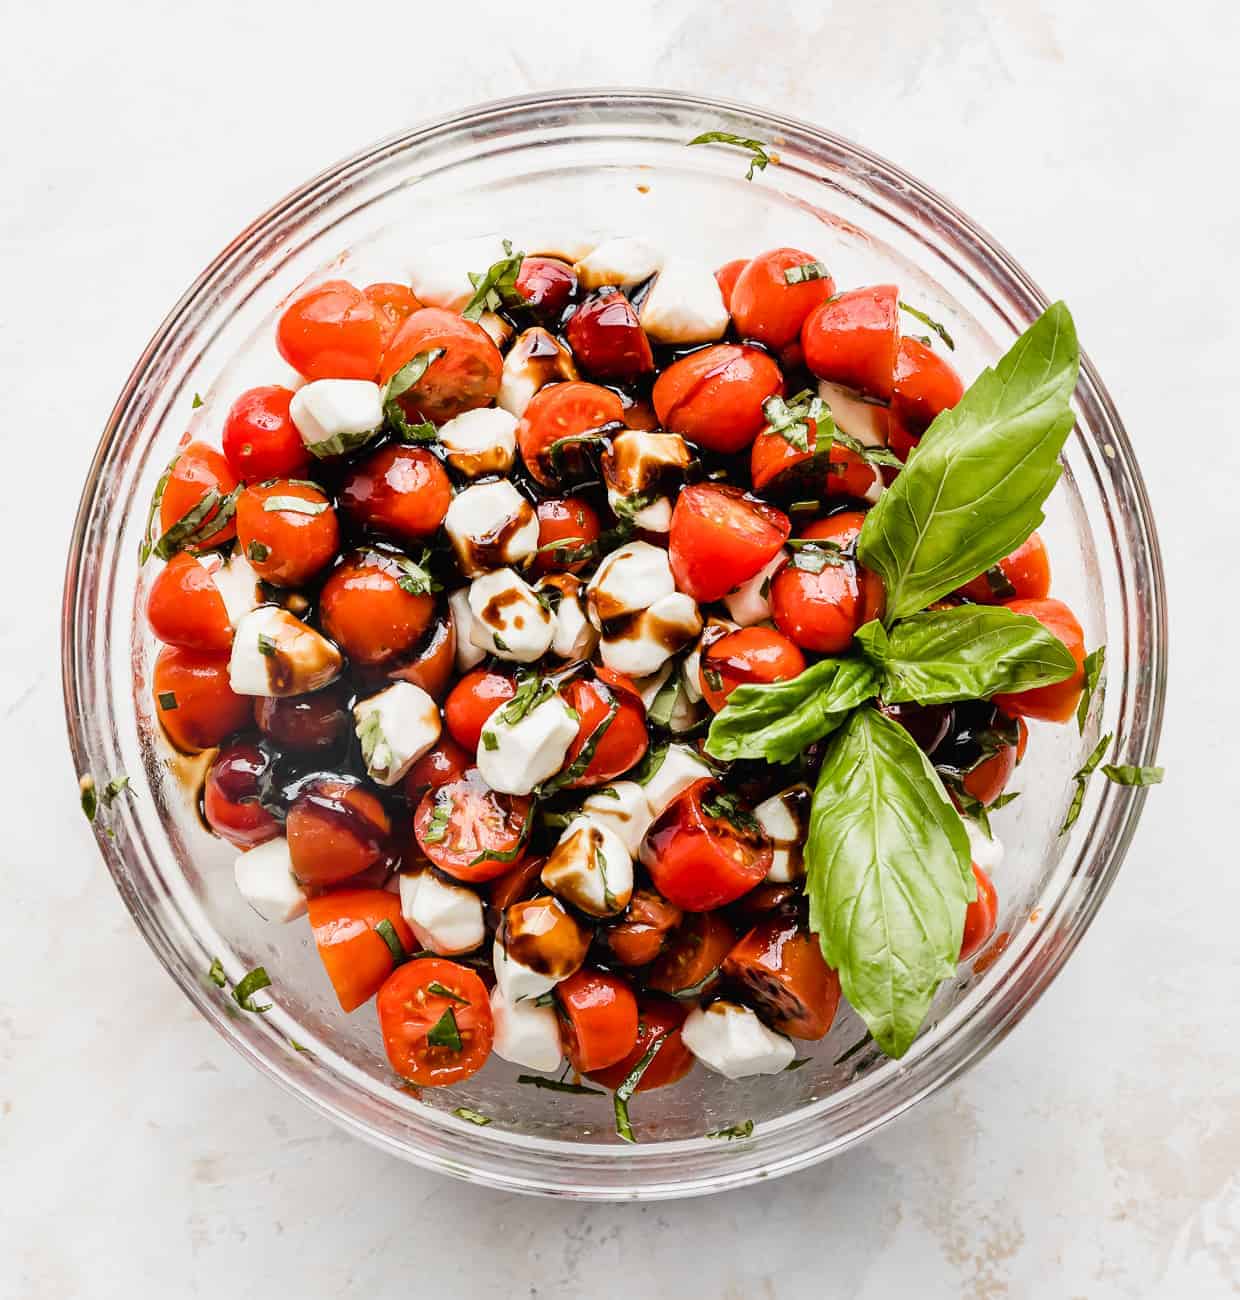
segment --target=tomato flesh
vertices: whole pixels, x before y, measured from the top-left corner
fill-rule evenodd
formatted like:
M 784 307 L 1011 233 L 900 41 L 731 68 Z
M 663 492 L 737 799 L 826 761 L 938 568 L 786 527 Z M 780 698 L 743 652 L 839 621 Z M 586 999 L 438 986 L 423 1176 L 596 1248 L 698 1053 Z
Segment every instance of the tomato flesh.
M 832 1026 L 840 998 L 839 976 L 825 962 L 817 938 L 802 930 L 796 917 L 776 914 L 758 924 L 734 947 L 723 964 L 724 979 L 740 990 L 745 1001 L 759 1011 L 773 1028 L 792 1037 L 813 1040 L 822 1039 Z
M 603 1069 L 625 1058 L 635 1048 L 638 1032 L 638 1010 L 636 998 L 628 984 L 616 976 L 604 972 L 582 968 L 555 986 L 555 996 L 563 1017 L 562 1034 L 566 1053 L 574 1069 L 581 1073 Z
M 598 514 L 584 498 L 571 497 L 547 498 L 537 503 L 536 512 L 539 523 L 538 551 L 534 564 L 534 573 L 541 575 L 554 572 L 577 573 L 591 561 L 601 530 Z
M 599 379 L 630 381 L 653 369 L 654 363 L 650 344 L 631 303 L 618 289 L 604 288 L 587 298 L 577 309 L 568 323 L 565 334 L 576 360 L 582 370 Z
M 414 817 L 414 831 L 419 849 L 439 870 L 466 882 L 482 882 L 504 874 L 523 857 L 530 800 L 523 796 L 510 796 L 490 789 L 475 768 L 457 778 L 425 792 Z
M 473 754 L 477 752 L 482 730 L 492 713 L 516 694 L 516 684 L 511 674 L 483 668 L 478 668 L 463 676 L 449 694 L 444 707 L 445 725 L 452 738 L 463 748 Z
M 192 441 L 181 451 L 171 469 L 161 497 L 159 513 L 161 532 L 166 533 L 193 511 L 213 489 L 224 498 L 237 487 L 237 479 L 227 461 L 219 452 L 202 442 Z M 235 522 L 230 518 L 212 532 L 209 525 L 220 513 L 221 502 L 211 509 L 193 530 L 193 547 L 200 550 L 222 545 L 236 536 Z
M 972 869 L 976 884 L 976 897 L 969 905 L 966 911 L 959 961 L 966 961 L 983 948 L 993 935 L 997 925 L 998 903 L 997 892 L 987 873 L 974 863 Z
M 736 942 L 736 934 L 726 918 L 718 911 L 686 912 L 681 922 L 668 935 L 662 951 L 651 970 L 647 982 L 651 988 L 675 995 L 691 993 L 704 996 L 715 988 L 721 979 L 720 969 L 725 958 Z
M 707 483 L 689 485 L 679 494 L 672 515 L 669 537 L 669 557 L 677 587 L 701 603 L 717 600 L 759 572 L 778 552 L 792 531 L 790 521 L 783 512 L 734 488 Z
M 382 551 L 360 551 L 346 558 L 332 571 L 320 593 L 319 610 L 324 630 L 356 664 L 371 666 L 390 664 L 413 649 L 429 626 L 436 606 L 432 595 L 410 592 L 401 586 L 401 579 L 408 577 L 395 558 Z
M 700 689 L 709 707 L 716 712 L 723 708 L 731 692 L 741 684 L 785 681 L 797 676 L 805 669 L 805 659 L 799 648 L 787 637 L 773 629 L 757 626 L 729 633 L 704 647 L 700 656 Z
M 384 922 L 391 926 L 405 951 L 410 953 L 415 947 L 414 936 L 401 914 L 399 897 L 384 889 L 335 889 L 312 898 L 308 905 L 309 921 L 318 952 L 343 1011 L 352 1012 L 376 994 L 393 969 L 394 959 L 391 949 L 376 928 Z
M 387 1054 L 395 1072 L 411 1082 L 425 1086 L 445 1086 L 464 1081 L 482 1068 L 491 1051 L 494 1029 L 486 987 L 472 969 L 442 958 L 418 958 L 393 971 L 378 993 L 377 1012 Z
M 1048 552 L 1040 536 L 1036 531 L 1018 547 L 989 570 L 975 578 L 960 589 L 960 594 L 975 603 L 993 605 L 1017 599 L 1042 600 L 1049 595 L 1051 577 Z
M 179 750 L 192 753 L 217 745 L 228 736 L 245 728 L 251 716 L 251 701 L 246 697 L 234 694 L 230 686 L 228 658 L 197 653 L 172 646 L 166 646 L 159 652 L 154 666 L 153 685 L 157 717 L 172 744 Z
M 247 486 L 238 497 L 236 520 L 238 541 L 252 568 L 264 581 L 280 586 L 301 586 L 329 564 L 337 552 L 339 541 L 339 528 L 335 510 L 323 491 L 306 483 L 282 480 Z
M 255 745 L 239 741 L 220 751 L 208 772 L 203 791 L 203 810 L 207 821 L 215 833 L 243 851 L 277 837 L 281 832 L 280 822 L 260 802 L 262 779 L 271 764 L 268 756 Z
M 576 380 L 545 386 L 531 399 L 517 427 L 516 436 L 522 459 L 531 476 L 545 487 L 552 487 L 558 482 L 562 468 L 573 467 L 581 463 L 581 455 L 574 455 L 572 443 L 564 443 L 562 450 L 555 451 L 556 444 L 614 423 L 623 423 L 625 407 L 616 393 L 597 385 Z
M 417 382 L 397 399 L 410 417 L 442 423 L 469 410 L 488 405 L 497 394 L 502 373 L 502 358 L 491 337 L 477 324 L 440 308 L 424 307 L 414 312 L 400 325 L 383 356 L 378 378 L 383 384 L 418 354 L 442 350 Z
M 581 788 L 604 784 L 632 768 L 645 754 L 649 740 L 641 697 L 630 691 L 612 688 L 606 681 L 578 678 L 568 684 L 563 693 L 568 703 L 580 716 L 577 735 L 569 746 L 563 766 L 566 770 L 576 761 L 587 744 L 594 742 L 594 750 L 583 774 L 567 784 L 566 788 Z M 607 729 L 595 740 L 596 732 L 605 724 Z M 615 715 L 607 722 L 613 703 L 616 707 Z
M 304 885 L 322 887 L 336 884 L 375 866 L 392 863 L 390 839 L 391 824 L 381 802 L 355 779 L 323 777 L 316 779 L 296 796 L 287 813 L 285 829 L 294 876 Z

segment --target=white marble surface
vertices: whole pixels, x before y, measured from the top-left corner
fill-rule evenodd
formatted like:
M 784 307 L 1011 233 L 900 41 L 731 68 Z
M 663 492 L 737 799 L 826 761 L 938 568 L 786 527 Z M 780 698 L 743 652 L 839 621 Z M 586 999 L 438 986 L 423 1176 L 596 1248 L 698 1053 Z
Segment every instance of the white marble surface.
M 854 0 L 742 3 L 342 4 L 130 0 L 124 5 L 13 2 L 4 8 L 0 101 L 6 148 L 0 183 L 0 410 L 4 410 L 3 599 L 0 603 L 0 787 L 7 816 L 0 870 L 0 1295 L 26 1298 L 450 1296 L 763 1298 L 1189 1297 L 1206 1300 L 1240 1293 L 1240 1024 L 1236 998 L 1240 875 L 1235 862 L 1235 577 L 1240 459 L 1237 436 L 1240 267 L 1234 132 L 1240 113 L 1236 7 L 1227 3 L 1048 0 Z M 85 463 L 119 385 L 154 326 L 195 273 L 253 214 L 326 163 L 403 124 L 477 99 L 606 80 L 721 92 L 820 120 L 924 176 L 995 233 L 1049 291 L 1066 296 L 1146 463 L 1169 569 L 1174 643 L 1164 787 L 1155 793 L 1116 890 L 1068 970 L 1016 1032 L 971 1075 L 839 1162 L 757 1189 L 707 1201 L 614 1209 L 520 1199 L 468 1188 L 397 1164 L 338 1133 L 250 1071 L 185 1004 L 132 928 L 77 811 L 61 718 L 56 642 L 61 560 Z

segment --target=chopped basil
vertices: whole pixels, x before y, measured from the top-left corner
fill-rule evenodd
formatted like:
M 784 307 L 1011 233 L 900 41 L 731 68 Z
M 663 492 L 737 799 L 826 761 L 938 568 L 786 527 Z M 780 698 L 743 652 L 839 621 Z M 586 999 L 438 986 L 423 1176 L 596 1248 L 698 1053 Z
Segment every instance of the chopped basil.
M 933 319 L 923 311 L 911 306 L 903 301 L 898 301 L 899 308 L 933 330 L 949 349 L 955 351 L 954 341 L 943 325 Z
M 139 545 L 139 565 L 144 564 L 150 557 L 153 551 L 152 534 L 156 518 L 160 509 L 164 493 L 178 459 L 179 453 L 168 464 L 158 481 L 148 508 L 148 514 Z
M 429 1046 L 445 1047 L 454 1052 L 461 1052 L 462 1042 L 453 1007 L 448 1007 L 437 1022 L 428 1030 L 426 1040 Z
M 756 833 L 759 829 L 758 823 L 751 813 L 741 805 L 736 794 L 729 792 L 720 792 L 702 800 L 702 806 L 704 812 L 713 819 L 727 821 L 742 831 Z
M 524 257 L 524 252 L 513 253 L 511 242 L 506 239 L 502 241 L 505 257 L 491 265 L 483 274 L 468 273 L 475 292 L 460 313 L 465 319 L 476 322 L 485 311 L 498 311 L 504 308 L 519 309 L 528 305 L 527 301 L 519 291 L 516 284 Z
M 225 988 L 227 984 L 227 980 L 224 971 L 221 959 L 217 957 L 213 959 L 207 974 L 207 978 L 220 989 Z
M 785 282 L 790 285 L 827 278 L 829 273 L 825 265 L 818 260 L 805 263 L 785 268 L 783 274 Z
M 679 691 L 678 668 L 674 667 L 660 686 L 647 712 L 648 721 L 662 728 L 668 728 L 674 710 Z
M 611 503 L 613 512 L 619 520 L 630 523 L 634 522 L 638 514 L 652 505 L 659 500 L 659 494 L 655 492 L 645 492 L 617 498 Z
M 444 997 L 461 1004 L 468 1005 L 469 999 L 451 990 L 439 981 L 435 980 L 430 982 L 427 986 L 427 992 Z
M 257 540 L 253 540 L 248 544 L 247 551 L 247 557 L 251 562 L 260 563 L 266 561 L 270 555 L 270 549 L 264 544 Z
M 617 790 L 611 786 L 608 786 L 596 789 L 591 792 L 593 797 L 602 798 L 604 797 L 619 800 L 620 796 Z
M 488 751 L 493 752 L 497 750 L 499 746 L 499 741 L 493 731 L 486 730 L 481 733 L 481 741 L 484 748 Z
M 263 505 L 264 512 L 276 512 L 283 511 L 311 516 L 316 516 L 329 509 L 329 503 L 308 501 L 302 498 L 288 495 L 276 495 L 265 499 Z
M 1094 750 L 1084 764 L 1075 775 L 1076 788 L 1063 822 L 1059 830 L 1060 835 L 1065 834 L 1077 820 L 1081 811 L 1089 778 L 1100 763 L 1113 738 L 1113 734 L 1109 733 L 1101 738 Z
M 397 585 L 408 594 L 415 595 L 429 594 L 441 590 L 441 585 L 434 578 L 429 569 L 430 551 L 424 548 L 420 560 L 416 562 L 407 556 L 383 553 L 383 558 L 394 563 L 399 570 L 401 576 L 397 578 Z
M 392 922 L 386 918 L 382 918 L 375 927 L 375 931 L 387 946 L 391 954 L 394 965 L 398 966 L 407 961 L 409 957 Z
M 550 699 L 555 693 L 555 685 L 551 682 L 540 678 L 537 673 L 524 672 L 519 675 L 516 693 L 498 712 L 499 721 L 508 726 L 514 726 L 535 708 Z
M 711 690 L 717 692 L 722 691 L 724 684 L 722 676 L 718 670 L 708 667 L 702 667 L 700 671 L 702 679 Z
M 791 405 L 780 396 L 771 396 L 762 403 L 762 411 L 772 431 L 778 434 L 796 450 L 806 453 L 810 451 L 808 431 L 805 423 L 810 417 L 810 405 Z M 822 405 L 819 399 L 813 398 L 817 402 Z
M 778 157 L 770 152 L 767 146 L 758 140 L 723 131 L 708 131 L 700 134 L 688 142 L 688 146 L 717 143 L 733 146 L 748 151 L 751 157 L 745 179 L 752 182 L 756 170 L 763 170 L 772 162 L 778 162 Z
M 203 406 L 204 404 L 203 400 L 199 394 L 195 392 L 192 399 L 191 406 L 192 409 L 197 409 Z
M 636 1090 L 644 1074 L 653 1061 L 667 1036 L 667 1032 L 653 1036 L 646 1051 L 615 1091 L 613 1100 L 616 1130 L 617 1134 L 624 1142 L 635 1143 L 636 1139 L 629 1116 L 627 1103 Z
M 98 805 L 98 797 L 94 778 L 89 774 L 85 774 L 79 779 L 80 801 L 83 812 L 88 820 L 93 823 L 96 816 Z
M 492 638 L 493 644 L 497 650 L 505 653 L 510 652 L 510 647 L 499 634 L 492 632 Z
M 110 779 L 104 787 L 100 797 L 105 808 L 109 807 L 123 791 L 130 788 L 130 779 L 123 775 Z
M 440 347 L 418 353 L 414 356 L 392 375 L 385 388 L 383 398 L 385 403 L 400 397 L 419 382 L 432 364 L 444 355 L 445 349 Z
M 171 691 L 167 691 L 158 693 L 157 699 L 160 708 L 166 711 L 175 711 L 178 707 L 178 702 L 175 693 Z
M 345 454 L 366 445 L 379 431 L 379 426 L 371 430 L 349 433 L 340 433 L 318 442 L 307 444 L 307 450 L 317 459 L 323 459 Z
M 1077 717 L 1079 732 L 1083 736 L 1095 693 L 1102 701 L 1104 694 L 1103 672 L 1105 666 L 1106 644 L 1099 646 L 1087 655 L 1083 663 L 1084 677 L 1084 687 L 1077 707 Z
M 795 1058 L 785 1067 L 783 1072 L 792 1072 L 798 1070 L 810 1062 L 812 1058 L 807 1057 L 803 1058 Z
M 270 987 L 271 981 L 266 971 L 261 965 L 249 971 L 235 986 L 232 992 L 233 998 L 243 1010 L 261 1014 L 271 1010 L 271 1002 L 264 1006 L 256 1005 L 253 999 L 255 994 L 264 988 Z
M 820 503 L 816 500 L 807 499 L 792 502 L 789 507 L 790 511 L 795 513 L 806 512 L 816 512 L 819 508 Z
M 468 1107 L 461 1106 L 454 1109 L 451 1113 L 456 1117 L 479 1126 L 485 1126 L 492 1123 L 492 1119 L 478 1111 Z
M 310 1049 L 291 1036 L 288 1040 L 290 1046 L 297 1052 L 305 1055 L 312 1056 L 313 1054 Z
M 448 829 L 452 805 L 452 798 L 441 789 L 436 794 L 432 807 L 432 813 L 427 827 L 421 837 L 424 843 L 438 843 L 444 839 Z
M 754 1129 L 754 1123 L 752 1119 L 748 1119 L 740 1123 L 724 1128 L 709 1131 L 705 1134 L 706 1138 L 729 1140 L 749 1138 L 752 1134 Z
M 216 487 L 209 488 L 197 503 L 163 533 L 152 549 L 157 558 L 167 560 L 182 550 L 198 548 L 220 532 L 232 518 L 236 510 L 236 503 L 241 490 L 240 485 L 224 496 Z
M 602 740 L 618 714 L 620 700 L 612 694 L 607 713 L 592 732 L 571 764 L 561 772 L 544 783 L 541 789 L 544 794 L 558 790 L 570 785 L 579 780 L 584 776 Z
M 649 748 L 639 768 L 632 775 L 632 779 L 643 786 L 649 783 L 661 768 L 669 751 L 670 745 L 666 742 Z
M 263 633 L 259 633 L 257 639 L 258 650 L 264 657 L 273 657 L 277 655 L 277 648 L 275 640 L 270 636 Z
M 580 1095 L 604 1095 L 603 1090 L 546 1078 L 542 1076 L 526 1074 L 522 1074 L 517 1077 L 517 1084 L 528 1085 L 547 1090 Z
M 1160 766 L 1108 765 L 1102 765 L 1103 776 L 1117 785 L 1142 787 L 1162 783 L 1166 770 Z

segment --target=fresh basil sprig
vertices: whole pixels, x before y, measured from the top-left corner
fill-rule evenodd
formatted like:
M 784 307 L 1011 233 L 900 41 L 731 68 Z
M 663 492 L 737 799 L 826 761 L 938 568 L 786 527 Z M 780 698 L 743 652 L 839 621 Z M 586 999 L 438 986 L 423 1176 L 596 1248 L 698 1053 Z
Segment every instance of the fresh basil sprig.
M 497 311 L 502 308 L 519 309 L 530 305 L 517 288 L 516 283 L 525 256 L 523 252 L 513 253 L 511 241 L 506 239 L 502 241 L 505 257 L 494 263 L 483 273 L 468 273 L 475 292 L 460 313 L 464 319 L 477 322 L 484 311 Z

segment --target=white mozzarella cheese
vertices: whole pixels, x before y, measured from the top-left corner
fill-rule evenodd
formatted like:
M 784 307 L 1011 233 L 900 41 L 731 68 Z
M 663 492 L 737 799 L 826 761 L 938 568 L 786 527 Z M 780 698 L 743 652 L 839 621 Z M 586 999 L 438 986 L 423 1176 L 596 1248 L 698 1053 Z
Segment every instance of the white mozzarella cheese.
M 812 796 L 809 787 L 799 783 L 766 799 L 754 807 L 753 814 L 764 833 L 771 839 L 773 847 L 773 861 L 766 878 L 775 883 L 790 883 L 804 876 L 803 844 L 807 830 L 808 808 Z
M 756 1075 L 780 1073 L 796 1057 L 792 1041 L 765 1026 L 750 1008 L 719 1000 L 706 1008 L 697 1008 L 689 1014 L 682 1027 L 682 1040 L 696 1058 L 713 1071 L 733 1080 Z
M 701 703 L 690 700 L 682 679 L 678 684 L 677 692 L 668 722 L 668 729 L 676 735 L 692 730 L 700 720 L 702 709 Z
M 499 1057 L 516 1065 L 549 1074 L 558 1069 L 562 1059 L 562 1047 L 556 1011 L 552 1006 L 538 1004 L 533 1000 L 510 1001 L 498 983 L 489 996 L 493 1023 L 493 1049 Z
M 507 473 L 515 462 L 517 419 L 512 414 L 499 408 L 479 408 L 464 413 L 448 421 L 439 428 L 438 437 L 449 464 L 467 477 L 475 478 L 484 474 Z
M 551 645 L 552 653 L 565 660 L 588 659 L 593 653 L 598 641 L 598 633 L 586 616 L 581 594 L 583 585 L 579 579 L 569 574 L 554 574 L 543 578 L 537 585 L 537 591 L 544 592 L 554 590 L 560 593 L 554 611 L 554 633 Z
M 497 933 L 492 948 L 492 963 L 496 979 L 496 986 L 510 1005 L 514 1005 L 538 998 L 552 989 L 561 977 L 545 974 L 526 966 L 508 954 Z
M 608 829 L 621 840 L 631 857 L 636 857 L 646 833 L 654 819 L 643 787 L 634 781 L 619 781 L 590 793 L 582 804 L 582 815 L 596 824 Z
M 500 234 L 489 234 L 483 236 L 443 241 L 418 247 L 407 266 L 413 292 L 423 304 L 458 311 L 468 303 L 475 290 L 469 275 L 484 275 L 491 265 L 507 257 Z
M 520 564 L 535 554 L 538 545 L 539 523 L 534 509 L 507 478 L 493 481 L 472 485 L 453 497 L 443 523 L 463 571 L 467 576 L 474 577 L 502 566 Z
M 303 915 L 307 909 L 306 897 L 293 875 L 287 839 L 280 836 L 241 853 L 235 860 L 234 875 L 237 889 L 246 902 L 265 920 L 271 922 L 289 922 Z
M 642 531 L 652 533 L 668 533 L 670 529 L 673 506 L 670 498 L 661 495 L 630 514 L 633 526 Z M 607 488 L 608 504 L 614 513 L 620 515 L 625 508 L 625 498 L 613 488 Z
M 701 632 L 702 622 L 696 603 L 684 593 L 673 592 L 656 600 L 646 609 L 631 616 L 626 626 L 616 635 L 600 639 L 600 656 L 607 667 L 634 677 L 642 677 L 654 672 L 673 655 L 691 642 Z
M 646 542 L 634 541 L 621 546 L 605 557 L 587 587 L 587 604 L 591 621 L 600 629 L 606 621 L 646 609 L 661 598 L 671 595 L 676 589 L 667 552 Z
M 868 446 L 886 446 L 888 442 L 889 411 L 885 405 L 865 401 L 853 390 L 822 379 L 818 385 L 818 394 L 829 409 L 837 426 L 847 434 Z
M 469 604 L 469 588 L 461 588 L 449 593 L 448 600 L 456 635 L 456 667 L 458 672 L 465 673 L 482 661 L 486 656 L 486 651 L 474 641 L 474 630 L 477 622 Z
M 552 227 L 517 227 L 512 245 L 530 256 L 540 256 L 558 259 L 570 265 L 586 257 L 599 242 L 598 237 L 578 232 L 558 230 Z
M 543 885 L 559 898 L 590 916 L 601 917 L 616 915 L 628 905 L 633 892 L 633 872 L 632 859 L 624 841 L 610 826 L 586 816 L 578 816 L 571 821 L 547 859 L 540 876 Z
M 633 681 L 642 699 L 643 705 L 648 711 L 652 706 L 662 687 L 674 670 L 674 665 L 667 663 L 653 673 Z
M 453 955 L 472 951 L 481 946 L 486 938 L 482 900 L 474 891 L 464 886 L 447 883 L 430 871 L 401 874 L 399 878 L 401 913 L 422 946 L 440 955 Z
M 676 798 L 697 781 L 713 775 L 710 768 L 689 747 L 679 744 L 670 744 L 661 764 L 645 783 L 644 791 L 653 818 L 657 818 Z
M 575 263 L 574 267 L 583 288 L 594 289 L 607 285 L 613 285 L 621 288 L 633 286 L 648 278 L 663 267 L 664 261 L 662 252 L 640 239 L 629 237 L 618 237 L 607 240 L 593 248 L 586 256 Z
M 551 613 L 543 606 L 530 586 L 511 568 L 502 568 L 475 578 L 469 589 L 469 603 L 475 621 L 469 632 L 476 645 L 506 660 L 523 663 L 533 662 L 547 652 L 553 640 L 555 628 Z
M 343 666 L 342 656 L 334 645 L 282 607 L 264 604 L 245 615 L 237 625 L 229 661 L 230 686 L 235 695 L 285 697 L 313 692 L 327 685 L 339 675 Z
M 441 721 L 437 704 L 425 690 L 411 683 L 399 681 L 354 706 L 355 728 L 369 776 L 380 785 L 391 786 L 399 782 L 419 758 L 434 746 L 440 735 Z
M 543 781 L 556 774 L 562 766 L 569 746 L 577 734 L 578 725 L 568 705 L 560 695 L 554 694 L 513 722 L 504 721 L 502 708 L 493 713 L 483 729 L 477 753 L 477 766 L 483 778 L 492 789 L 512 795 L 527 795 Z
M 491 339 L 498 349 L 503 349 L 514 335 L 514 328 L 506 319 L 491 311 L 483 311 L 479 317 L 477 323 Z
M 673 505 L 669 495 L 656 493 L 657 488 L 670 486 L 668 480 L 678 480 L 691 461 L 688 447 L 681 435 L 640 430 L 631 430 L 619 433 L 601 459 L 610 508 L 619 516 L 625 511 L 627 501 L 635 496 L 652 497 L 648 504 L 632 512 L 632 521 L 637 528 L 650 532 L 669 532 Z
M 505 357 L 496 399 L 497 405 L 519 419 L 536 393 L 549 383 L 579 379 L 579 375 L 570 351 L 543 327 L 533 327 L 520 335 Z
M 771 618 L 772 612 L 770 597 L 771 583 L 775 575 L 787 561 L 787 557 L 782 550 L 752 578 L 724 597 L 724 603 L 732 619 L 741 627 L 749 627 Z
M 989 875 L 993 875 L 994 871 L 1001 866 L 1004 856 L 1004 847 L 997 835 L 987 836 L 980 826 L 970 818 L 964 816 L 963 822 L 969 841 L 972 862 Z
M 210 574 L 223 602 L 230 623 L 235 628 L 242 618 L 261 603 L 263 599 L 259 578 L 242 551 L 237 549 L 222 562 L 218 554 L 197 557 L 198 561 Z
M 666 260 L 639 311 L 639 322 L 652 340 L 668 344 L 688 344 L 708 342 L 721 338 L 728 326 L 730 317 L 712 269 L 703 262 L 672 256 Z
M 704 642 L 717 640 L 724 632 L 738 630 L 739 624 L 719 618 L 711 618 L 706 623 L 702 638 L 691 652 L 681 662 L 682 680 L 689 699 L 693 703 L 698 703 L 703 697 L 700 674 L 702 647 Z
M 383 395 L 379 385 L 370 381 L 350 379 L 322 379 L 305 384 L 296 391 L 290 403 L 290 418 L 308 449 L 319 457 L 339 454 L 365 442 L 383 423 Z

